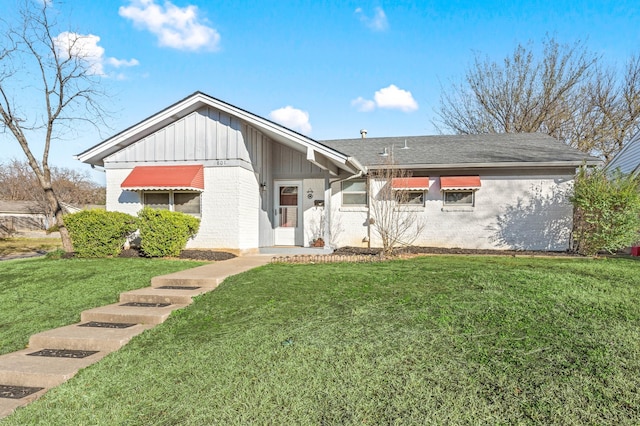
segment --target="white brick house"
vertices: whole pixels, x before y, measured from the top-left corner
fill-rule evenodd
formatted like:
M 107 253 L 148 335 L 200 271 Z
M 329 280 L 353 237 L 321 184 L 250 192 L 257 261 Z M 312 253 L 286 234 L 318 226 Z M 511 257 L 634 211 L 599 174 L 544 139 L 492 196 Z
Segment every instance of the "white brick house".
M 572 208 L 564 195 L 571 187 L 576 168 L 585 162 L 596 165 L 597 160 L 542 134 L 401 137 L 316 141 L 256 115 L 202 93 L 198 92 L 78 155 L 80 161 L 105 168 L 107 181 L 107 209 L 135 214 L 145 205 L 190 213 L 201 217 L 201 229 L 188 247 L 225 249 L 239 253 L 254 252 L 276 246 L 307 247 L 320 236 L 333 247 L 379 245 L 379 240 L 370 225 L 370 204 L 376 197 L 377 184 L 368 178 L 371 169 L 386 167 L 391 156 L 395 166 L 409 171 L 414 179 L 392 183 L 411 192 L 411 204 L 401 208 L 411 210 L 426 225 L 412 244 L 447 247 L 547 250 L 568 249 Z

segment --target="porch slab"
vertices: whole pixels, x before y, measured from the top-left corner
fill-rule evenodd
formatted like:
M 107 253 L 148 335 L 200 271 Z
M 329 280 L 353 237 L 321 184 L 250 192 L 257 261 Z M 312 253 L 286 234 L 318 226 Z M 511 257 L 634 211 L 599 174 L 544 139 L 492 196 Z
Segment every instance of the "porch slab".
M 259 249 L 260 254 L 273 255 L 283 256 L 306 255 L 325 255 L 332 254 L 334 250 L 328 247 L 317 248 L 311 247 L 301 247 L 279 246 L 275 246 L 273 247 L 263 247 Z
M 217 262 L 191 269 L 161 276 L 153 277 L 151 281 L 152 287 L 173 286 L 191 286 L 208 287 L 209 291 L 215 288 L 226 278 L 269 263 L 272 257 L 268 255 L 252 255 L 238 257 L 221 262 Z

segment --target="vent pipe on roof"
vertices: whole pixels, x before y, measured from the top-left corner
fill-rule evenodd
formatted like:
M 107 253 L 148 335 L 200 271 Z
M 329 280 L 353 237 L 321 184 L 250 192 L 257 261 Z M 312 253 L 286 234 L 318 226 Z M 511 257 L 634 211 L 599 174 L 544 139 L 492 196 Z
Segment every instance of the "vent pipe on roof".
M 405 149 L 403 150 L 409 149 L 409 146 L 407 145 L 407 141 L 405 138 L 404 142 L 404 146 L 400 149 Z
M 365 129 L 361 129 L 360 132 L 362 139 L 365 139 L 367 134 L 367 130 Z

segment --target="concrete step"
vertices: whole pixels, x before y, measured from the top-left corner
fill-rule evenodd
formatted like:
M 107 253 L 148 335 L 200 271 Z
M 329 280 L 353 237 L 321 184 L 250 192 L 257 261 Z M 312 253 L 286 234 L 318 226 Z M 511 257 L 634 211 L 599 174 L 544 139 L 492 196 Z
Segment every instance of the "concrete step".
M 205 288 L 209 290 L 213 290 L 224 280 L 216 277 L 195 277 L 175 276 L 169 275 L 154 277 L 151 280 L 151 286 L 155 288 L 160 287 L 167 286 L 190 287 L 196 287 Z
M 9 415 L 14 412 L 18 408 L 24 406 L 34 401 L 40 397 L 49 390 L 46 388 L 22 398 L 16 399 L 0 398 L 0 419 Z
M 185 286 L 174 286 L 183 288 L 177 289 L 176 288 L 170 289 L 149 287 L 126 292 L 120 294 L 120 302 L 126 302 L 162 303 L 182 304 L 186 305 L 192 303 L 192 298 L 206 292 L 211 291 L 211 287 Z
M 133 337 L 152 327 L 150 324 L 136 324 L 130 327 L 122 328 L 86 327 L 79 325 L 87 323 L 82 322 L 76 324 L 42 332 L 31 336 L 29 343 L 29 347 L 43 347 L 53 349 L 62 349 L 85 350 L 108 352 L 112 352 L 122 347 Z
M 81 322 L 95 321 L 100 322 L 125 323 L 154 324 L 159 324 L 163 322 L 168 318 L 172 311 L 188 306 L 184 304 L 174 304 L 164 307 L 144 307 L 122 306 L 122 302 L 88 310 L 81 313 Z
M 79 370 L 92 364 L 103 358 L 108 353 L 104 352 L 99 352 L 84 358 L 61 358 L 38 356 L 28 356 L 28 354 L 39 351 L 44 348 L 31 348 L 0 356 L 0 384 L 6 385 L 51 388 L 58 385 L 68 380 L 76 374 Z

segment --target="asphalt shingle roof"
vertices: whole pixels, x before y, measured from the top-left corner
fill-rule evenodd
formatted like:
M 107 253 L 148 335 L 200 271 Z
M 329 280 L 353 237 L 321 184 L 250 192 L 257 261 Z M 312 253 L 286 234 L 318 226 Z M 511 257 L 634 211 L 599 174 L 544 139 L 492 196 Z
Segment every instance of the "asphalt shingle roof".
M 371 166 L 385 164 L 389 157 L 379 156 L 386 149 L 389 154 L 393 153 L 394 163 L 400 165 L 444 165 L 455 164 L 470 165 L 476 164 L 533 163 L 564 162 L 578 164 L 584 161 L 595 163 L 598 159 L 575 149 L 547 135 L 540 133 L 514 133 L 512 134 L 449 135 L 370 138 L 361 138 L 319 141 L 321 143 L 349 156 L 353 156 L 366 166 Z M 406 142 L 407 149 L 402 149 Z

